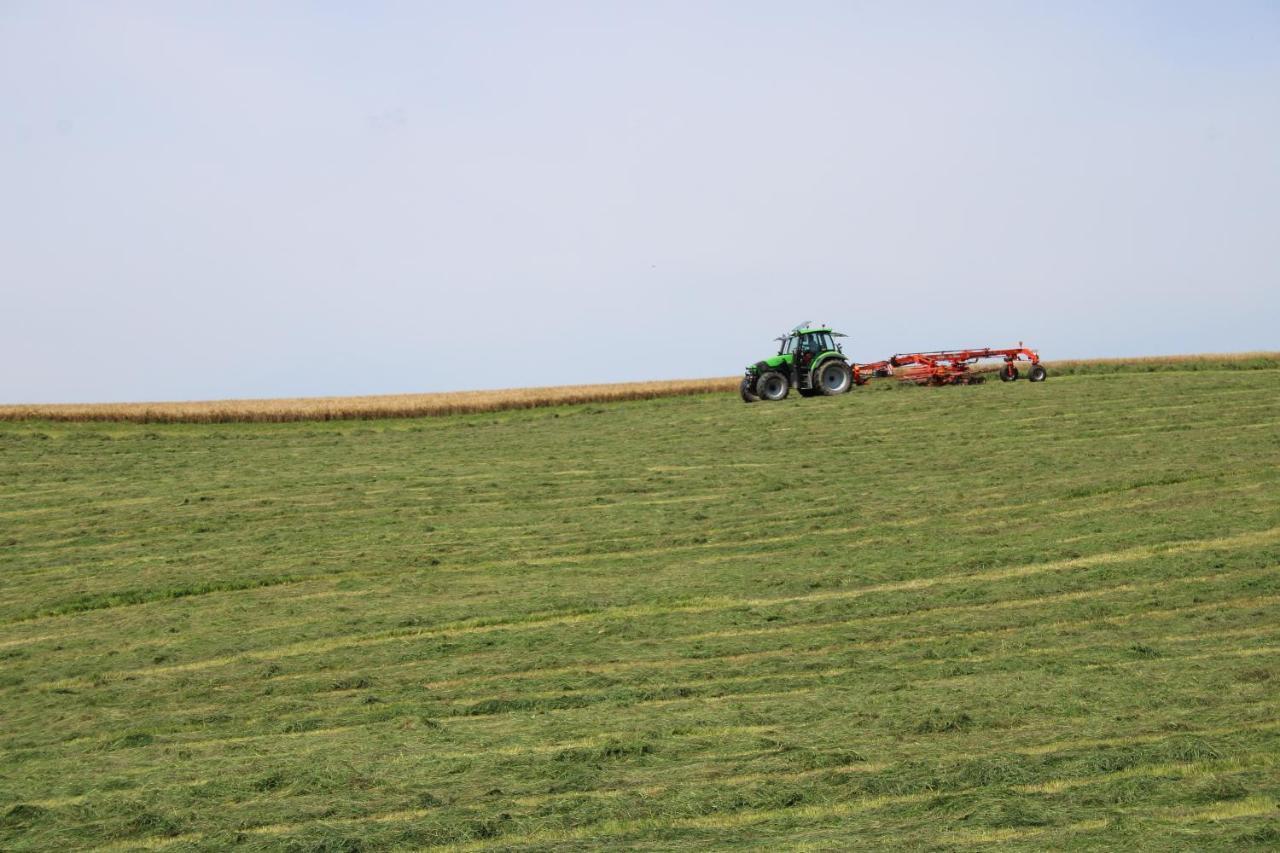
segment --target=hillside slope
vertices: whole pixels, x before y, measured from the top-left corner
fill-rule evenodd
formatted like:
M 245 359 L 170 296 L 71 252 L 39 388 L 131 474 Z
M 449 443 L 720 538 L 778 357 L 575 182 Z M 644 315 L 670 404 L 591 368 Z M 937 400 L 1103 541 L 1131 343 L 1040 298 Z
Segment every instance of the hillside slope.
M 423 420 L 274 424 L 0 423 L 0 848 L 29 850 L 101 845 L 119 849 L 597 848 L 602 845 L 689 849 L 783 843 L 826 850 L 897 844 L 910 849 L 1275 845 L 1280 782 L 1280 371 L 1262 370 L 1055 377 L 1046 382 L 929 389 L 871 386 L 842 397 L 745 406 L 730 393 Z
M 737 392 L 742 376 L 714 378 L 667 380 L 468 391 L 360 396 L 151 402 L 20 404 L 0 404 L 0 421 L 46 420 L 58 422 L 107 421 L 146 423 L 206 423 L 315 421 L 447 416 L 591 403 L 609 403 L 731 391 Z M 1243 353 L 1052 361 L 1044 362 L 1053 376 L 1175 371 L 1280 370 L 1280 352 L 1247 352 Z M 994 372 L 1001 362 L 987 361 L 977 365 L 975 370 Z

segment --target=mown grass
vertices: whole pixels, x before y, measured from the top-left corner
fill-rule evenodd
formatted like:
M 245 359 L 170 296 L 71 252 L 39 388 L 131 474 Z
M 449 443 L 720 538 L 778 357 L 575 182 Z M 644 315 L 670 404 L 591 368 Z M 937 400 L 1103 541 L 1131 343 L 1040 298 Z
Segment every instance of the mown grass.
M 872 385 L 845 396 L 745 407 L 731 393 L 418 420 L 275 424 L 6 423 L 0 426 L 0 844 L 4 849 L 550 849 L 743 847 L 965 849 L 1270 848 L 1276 843 L 1280 777 L 1280 371 L 1193 370 L 928 389 Z

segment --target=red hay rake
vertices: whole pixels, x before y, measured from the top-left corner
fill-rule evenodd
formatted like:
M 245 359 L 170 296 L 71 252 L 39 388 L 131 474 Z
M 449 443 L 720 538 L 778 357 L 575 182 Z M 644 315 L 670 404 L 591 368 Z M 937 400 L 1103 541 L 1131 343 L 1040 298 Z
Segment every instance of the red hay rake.
M 1016 363 L 1022 361 L 1029 362 L 1028 379 L 1033 382 L 1043 381 L 1047 374 L 1037 353 L 1019 343 L 1018 347 L 1005 349 L 977 348 L 896 354 L 887 360 L 853 366 L 853 377 L 856 384 L 861 385 L 873 378 L 895 376 L 902 381 L 923 385 L 972 384 L 984 381 L 986 373 L 996 370 L 1003 381 L 1016 381 L 1021 375 Z M 1002 359 L 1003 365 L 974 369 L 980 361 Z

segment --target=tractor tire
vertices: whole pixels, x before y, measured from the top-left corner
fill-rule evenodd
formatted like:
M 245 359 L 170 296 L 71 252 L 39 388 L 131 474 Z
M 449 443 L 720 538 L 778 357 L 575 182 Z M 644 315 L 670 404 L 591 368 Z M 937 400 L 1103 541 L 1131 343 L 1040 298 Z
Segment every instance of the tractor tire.
M 1028 379 L 1031 382 L 1043 382 L 1047 376 L 1047 371 L 1042 365 L 1036 364 L 1029 370 Z
M 852 388 L 852 373 L 848 365 L 838 359 L 832 358 L 822 363 L 815 374 L 815 387 L 824 395 L 831 396 L 845 393 Z
M 1002 381 L 1015 381 L 1019 378 L 1020 374 L 1017 368 L 1011 363 L 1007 363 L 1000 369 L 999 374 Z
M 760 398 L 752 391 L 752 383 L 750 379 L 745 378 L 741 381 L 740 388 L 740 395 L 743 401 L 747 403 L 757 402 Z
M 790 384 L 786 376 L 776 371 L 765 371 L 758 378 L 756 384 L 756 393 L 762 400 L 775 401 L 780 401 L 786 398 L 790 390 Z

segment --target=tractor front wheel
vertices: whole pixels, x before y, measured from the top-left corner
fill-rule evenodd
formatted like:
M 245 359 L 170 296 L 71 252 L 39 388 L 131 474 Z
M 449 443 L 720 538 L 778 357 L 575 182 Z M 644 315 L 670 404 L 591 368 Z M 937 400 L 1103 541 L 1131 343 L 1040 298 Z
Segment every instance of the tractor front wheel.
M 832 359 L 823 363 L 817 371 L 815 384 L 822 394 L 830 396 L 847 392 L 852 387 L 852 374 L 848 365 L 836 359 Z
M 752 390 L 752 381 L 748 378 L 743 378 L 740 385 L 740 394 L 743 401 L 747 403 L 757 402 L 759 398 Z
M 761 399 L 772 401 L 779 401 L 786 398 L 790 389 L 790 384 L 786 376 L 776 371 L 766 371 L 759 376 L 756 383 L 756 392 Z

